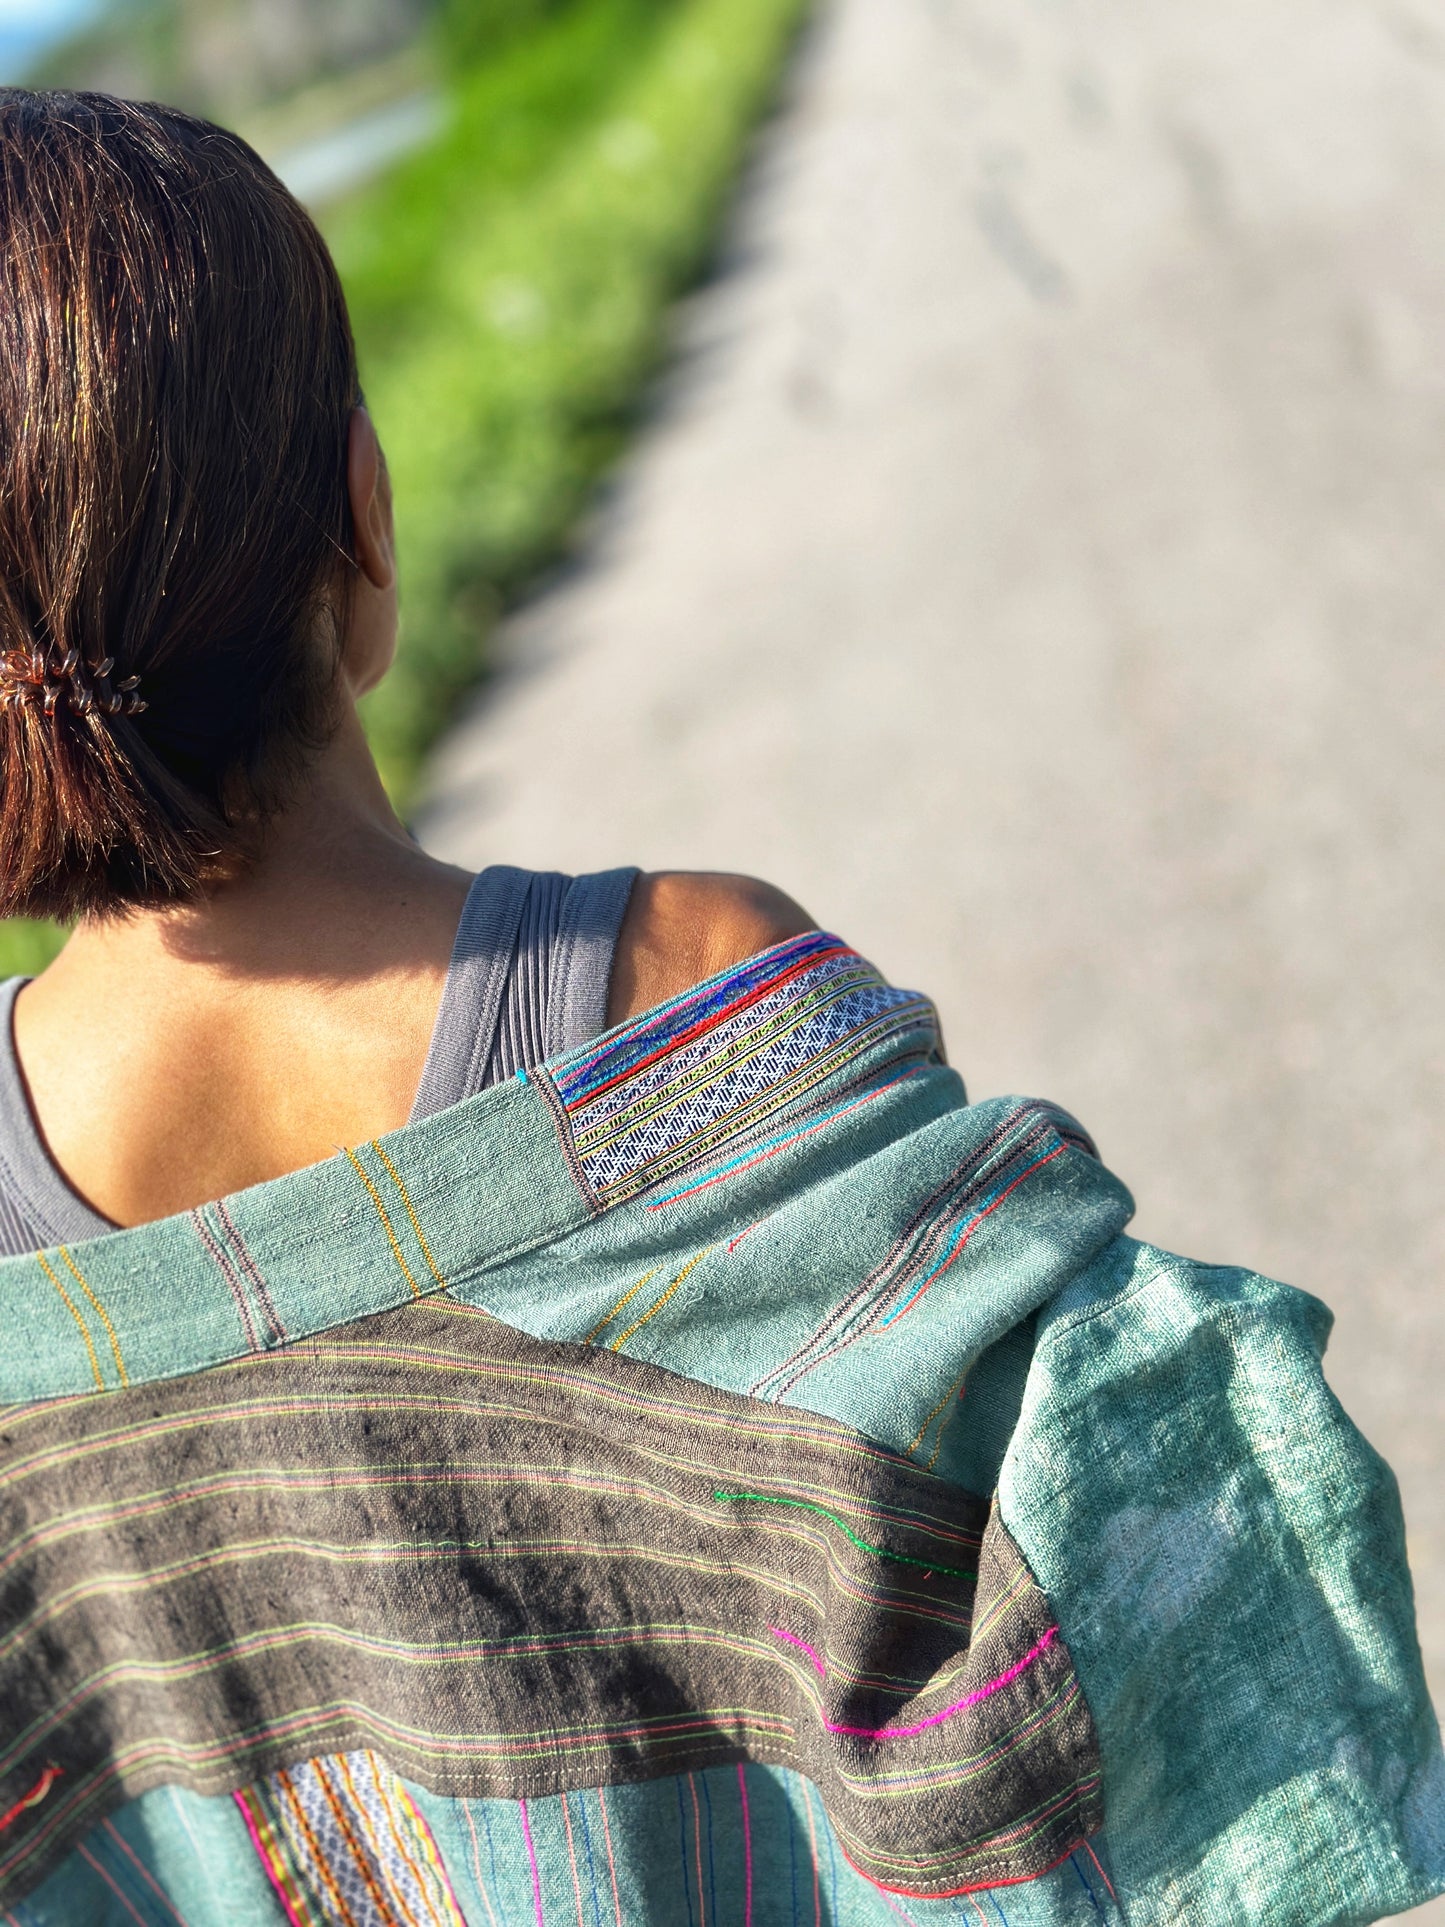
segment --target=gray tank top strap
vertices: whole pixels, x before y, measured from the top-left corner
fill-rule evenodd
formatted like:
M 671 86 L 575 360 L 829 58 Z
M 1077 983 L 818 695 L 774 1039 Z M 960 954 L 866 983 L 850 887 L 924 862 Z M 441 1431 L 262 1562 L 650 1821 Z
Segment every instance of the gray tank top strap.
M 15 978 L 0 984 L 0 1256 L 83 1240 L 115 1228 L 92 1209 L 67 1182 L 48 1153 L 33 1116 L 13 1040 L 14 1000 L 27 979 Z
M 437 1020 L 412 1113 L 415 1120 L 445 1108 L 599 1034 L 605 1026 L 606 1004 L 616 938 L 638 870 L 627 868 L 575 877 L 495 866 L 476 877 L 463 910 Z
M 577 878 L 498 867 L 476 878 L 466 902 L 413 1114 L 419 1119 L 599 1034 L 605 1026 L 607 993 L 617 937 L 637 870 L 623 869 Z M 24 978 L 0 983 L 0 1256 L 84 1240 L 115 1228 L 74 1191 L 51 1158 L 31 1109 L 13 1040 L 13 1007 Z

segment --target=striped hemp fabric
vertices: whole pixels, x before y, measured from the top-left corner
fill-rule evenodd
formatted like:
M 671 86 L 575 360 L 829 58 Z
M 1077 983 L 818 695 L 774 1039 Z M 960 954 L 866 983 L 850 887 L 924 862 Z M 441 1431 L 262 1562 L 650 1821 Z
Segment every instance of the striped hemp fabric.
M 893 989 L 838 939 L 813 932 L 497 1089 L 318 1166 L 159 1224 L 0 1263 L 10 1342 L 0 1353 L 0 1906 L 18 1927 L 124 1922 L 307 1927 L 769 1927 L 1000 1918 L 1013 1927 L 1364 1923 L 1445 1889 L 1445 1800 L 1438 1737 L 1422 1684 L 1394 1483 L 1333 1403 L 1318 1367 L 1328 1318 L 1315 1301 L 1247 1273 L 1197 1266 L 1127 1238 L 1130 1201 L 1077 1123 L 1031 1099 L 971 1104 L 941 1058 L 927 1000 Z

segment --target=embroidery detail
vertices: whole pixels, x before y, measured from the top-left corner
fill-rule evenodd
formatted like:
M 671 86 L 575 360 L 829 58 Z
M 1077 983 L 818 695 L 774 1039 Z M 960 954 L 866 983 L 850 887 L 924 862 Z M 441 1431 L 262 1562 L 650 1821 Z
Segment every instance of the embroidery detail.
M 66 1289 L 42 1252 L 38 1252 L 36 1256 L 47 1277 L 54 1286 L 81 1334 L 97 1389 L 101 1391 L 107 1390 L 89 1328 Z
M 827 1127 L 843 1116 L 875 1101 L 917 1073 L 918 1066 L 871 1089 L 861 1098 L 854 1098 L 793 1129 L 765 1139 L 745 1153 L 706 1173 L 693 1183 L 649 1202 L 646 1209 L 657 1212 L 770 1160 L 801 1139 Z
M 620 1337 L 611 1344 L 610 1349 L 616 1353 L 664 1307 L 691 1273 L 709 1254 L 712 1248 L 708 1247 L 688 1262 L 649 1309 L 622 1333 Z
M 288 1334 L 278 1315 L 264 1276 L 237 1227 L 224 1200 L 217 1200 L 213 1207 L 218 1225 L 241 1264 L 245 1276 L 249 1281 L 271 1334 L 271 1342 L 278 1344 L 287 1342 Z
M 446 1282 L 435 1261 L 405 1184 L 390 1158 L 378 1140 L 372 1140 L 372 1148 L 382 1163 L 401 1197 L 403 1205 L 429 1269 L 438 1286 L 445 1290 Z
M 193 1208 L 188 1215 L 197 1236 L 223 1278 L 235 1302 L 249 1352 L 260 1353 L 265 1349 L 258 1336 L 249 1302 L 240 1277 L 225 1250 L 213 1234 L 201 1208 Z
M 407 1263 L 384 1203 L 377 1189 L 352 1148 L 344 1147 L 346 1156 L 366 1189 L 378 1214 L 393 1254 L 414 1297 L 420 1298 L 422 1293 Z
M 1051 1625 L 1024 1656 L 1005 1671 L 946 1708 L 912 1725 L 871 1728 L 845 1725 L 826 1720 L 822 1723 L 829 1732 L 879 1741 L 912 1738 L 980 1703 L 1016 1680 L 1046 1652 L 1058 1636 L 1059 1628 Z
M 316 1759 L 275 1773 L 233 1796 L 262 1863 L 294 1927 L 466 1927 L 430 1831 L 399 1779 L 369 1750 Z
M 938 1896 L 1039 1873 L 1101 1824 L 1098 1743 L 1056 1618 L 998 1517 L 984 1503 L 830 1419 L 714 1389 L 607 1349 L 541 1341 L 436 1295 L 207 1372 L 38 1408 L 1 1438 L 0 1694 L 9 1715 L 0 1761 L 7 1788 L 35 1787 L 48 1764 L 65 1769 L 62 1792 L 0 1833 L 0 1911 L 14 1904 L 127 1797 L 127 1763 L 163 1756 L 169 1780 L 210 1795 L 234 1792 L 287 1916 L 300 1927 L 457 1927 L 426 1831 L 407 1806 L 401 1773 L 453 1798 L 526 1798 L 697 1772 L 755 1760 L 798 1769 L 819 1792 L 839 1845 L 877 1885 Z M 824 1659 L 825 1673 L 780 1663 L 782 1632 Z M 433 1607 L 423 1627 L 415 1617 L 419 1582 Z
M 961 1256 L 980 1226 L 1020 1185 L 1070 1148 L 1098 1155 L 1081 1127 L 1055 1106 L 1032 1100 L 1011 1107 L 988 1138 L 973 1149 L 915 1213 L 881 1263 L 828 1313 L 805 1342 L 749 1388 L 753 1395 L 782 1401 L 806 1376 L 868 1331 L 887 1329 L 912 1307 Z
M 776 1626 L 769 1626 L 768 1630 L 775 1636 L 801 1650 L 810 1660 L 821 1679 L 826 1679 L 826 1663 L 814 1647 L 786 1629 Z
M 835 937 L 815 932 L 778 946 L 559 1063 L 552 1077 L 587 1185 L 601 1204 L 614 1204 L 677 1175 L 739 1140 L 756 1134 L 851 1062 L 895 1040 L 895 1055 L 876 1066 L 877 1075 L 901 1057 L 923 1061 L 937 1047 L 936 1021 L 928 999 L 887 986 L 871 967 Z M 801 1126 L 775 1142 L 773 1151 L 802 1131 Z
M 56 1780 L 62 1776 L 62 1769 L 52 1764 L 46 1767 L 38 1780 L 28 1793 L 14 1803 L 7 1811 L 0 1815 L 0 1831 L 6 1830 L 25 1812 L 35 1807 L 47 1797 Z
M 583 1341 L 584 1345 L 592 1345 L 598 1337 L 620 1314 L 632 1300 L 660 1270 L 660 1266 L 648 1271 L 617 1302 L 598 1324 L 594 1326 Z
M 121 1385 L 126 1386 L 130 1381 L 123 1359 L 115 1328 L 103 1304 L 75 1263 L 67 1247 L 61 1244 L 57 1251 L 101 1320 L 107 1335 Z
M 936 1464 L 951 1420 L 964 1397 L 968 1372 L 965 1372 L 949 1389 L 928 1414 L 918 1432 L 907 1448 L 908 1455 L 912 1456 L 917 1452 L 935 1421 L 942 1415 L 931 1454 L 925 1464 L 925 1470 L 932 1472 Z
M 978 1576 L 975 1568 L 968 1569 L 922 1560 L 870 1542 L 862 1538 L 835 1512 L 816 1502 L 774 1494 L 716 1491 L 713 1496 L 719 1502 L 767 1504 L 809 1511 L 827 1519 L 857 1548 L 871 1556 L 917 1567 L 927 1572 L 943 1574 L 972 1581 Z

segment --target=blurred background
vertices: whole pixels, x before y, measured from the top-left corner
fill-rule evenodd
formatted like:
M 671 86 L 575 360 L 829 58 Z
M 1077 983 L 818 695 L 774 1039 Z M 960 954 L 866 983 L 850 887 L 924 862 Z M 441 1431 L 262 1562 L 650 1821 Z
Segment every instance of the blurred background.
M 621 862 L 762 872 L 940 1006 L 953 1057 L 976 1095 L 1028 1090 L 1076 1110 L 1137 1196 L 1141 1234 L 1210 1260 L 1245 1262 L 1321 1295 L 1337 1312 L 1331 1383 L 1400 1475 L 1436 1704 L 1445 1696 L 1445 1481 L 1441 1481 L 1445 1126 L 1445 652 L 1445 22 L 1429 0 L 1114 0 L 267 0 L 0 0 L 3 75 L 163 95 L 238 126 L 315 210 L 336 252 L 354 308 L 366 385 L 398 483 L 405 649 L 369 720 L 391 786 L 431 847 L 458 860 L 580 869 Z M 52 933 L 9 929 L 7 969 L 43 955 Z

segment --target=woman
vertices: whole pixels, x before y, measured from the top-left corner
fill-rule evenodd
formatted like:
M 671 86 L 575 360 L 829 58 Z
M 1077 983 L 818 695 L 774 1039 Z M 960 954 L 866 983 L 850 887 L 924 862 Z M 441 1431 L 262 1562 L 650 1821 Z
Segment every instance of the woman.
M 1131 1206 L 1077 1125 L 1044 1104 L 966 1105 L 925 1000 L 896 990 L 773 889 L 733 878 L 460 874 L 420 852 L 387 805 L 355 710 L 395 650 L 396 578 L 387 472 L 360 397 L 342 294 L 312 223 L 240 140 L 165 108 L 12 90 L 1 94 L 0 821 L 3 910 L 79 919 L 58 962 L 8 993 L 10 1050 L 0 1055 L 0 1708 L 0 1903 L 15 1922 L 800 1922 L 1363 1922 L 1445 1887 L 1440 1750 L 1420 1675 L 1394 1487 L 1324 1390 L 1321 1308 L 1277 1285 L 1155 1253 L 1122 1236 Z

